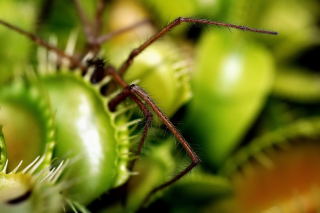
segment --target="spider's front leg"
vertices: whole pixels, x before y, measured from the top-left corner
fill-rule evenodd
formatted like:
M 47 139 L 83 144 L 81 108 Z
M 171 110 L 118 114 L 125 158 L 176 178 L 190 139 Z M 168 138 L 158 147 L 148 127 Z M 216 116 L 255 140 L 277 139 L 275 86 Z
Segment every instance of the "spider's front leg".
M 155 188 L 148 194 L 144 201 L 145 204 L 150 198 L 153 194 L 163 189 L 177 181 L 185 175 L 201 162 L 201 161 L 197 154 L 193 151 L 191 147 L 181 134 L 172 123 L 169 119 L 159 108 L 145 91 L 136 85 L 132 84 L 125 87 L 122 92 L 109 102 L 109 109 L 114 112 L 116 106 L 129 97 L 136 102 L 146 118 L 146 121 L 141 140 L 138 147 L 137 154 L 140 154 L 149 128 L 151 124 L 152 119 L 152 115 L 146 106 L 149 106 L 163 123 L 172 133 L 181 144 L 186 151 L 191 160 L 191 164 L 184 169 L 175 176 L 169 180 Z M 113 73 L 114 76 L 119 74 Z M 145 104 L 142 102 L 144 100 Z
M 146 106 L 143 102 L 130 91 L 130 86 L 128 86 L 123 89 L 123 91 L 111 100 L 108 105 L 110 111 L 115 111 L 117 106 L 127 98 L 130 97 L 139 107 L 141 111 L 142 111 L 145 118 L 145 122 L 142 135 L 135 154 L 140 155 L 146 138 L 148 133 L 149 128 L 151 127 L 153 116 L 149 109 Z M 134 167 L 134 162 L 130 165 L 131 169 Z
M 208 20 L 206 19 L 189 18 L 183 17 L 178 17 L 160 30 L 160 31 L 152 36 L 144 42 L 138 47 L 132 50 L 128 57 L 127 58 L 120 67 L 118 72 L 122 75 L 126 72 L 133 62 L 136 57 L 140 54 L 148 47 L 165 35 L 170 31 L 176 27 L 183 23 L 193 23 L 209 25 L 220 26 L 230 28 L 234 28 L 240 30 L 258 33 L 268 34 L 273 35 L 277 35 L 278 33 L 277 32 L 260 29 L 253 28 L 245 26 L 226 23 Z
M 138 106 L 142 112 L 145 118 L 145 123 L 143 129 L 142 135 L 139 142 L 138 147 L 135 153 L 136 157 L 140 155 L 148 133 L 149 128 L 150 128 L 152 123 L 153 115 L 148 108 L 145 103 L 142 102 L 136 95 L 132 93 L 131 88 L 133 86 L 130 86 L 119 76 L 114 67 L 110 66 L 110 65 L 105 68 L 104 69 L 105 63 L 102 59 L 91 59 L 87 61 L 88 66 L 95 66 L 95 70 L 92 76 L 93 76 L 92 81 L 97 82 L 102 79 L 100 75 L 104 76 L 105 75 L 111 75 L 116 82 L 123 87 L 122 92 L 115 97 L 109 101 L 108 106 L 109 110 L 112 112 L 116 111 L 117 106 L 125 100 L 129 98 L 135 102 Z M 129 169 L 132 170 L 137 159 L 134 159 L 129 166 Z
M 159 108 L 150 97 L 143 89 L 136 85 L 132 84 L 128 88 L 131 92 L 133 94 L 138 97 L 142 100 L 154 111 L 157 116 L 169 130 L 180 143 L 183 147 L 187 153 L 192 162 L 191 162 L 189 166 L 188 166 L 180 172 L 174 177 L 168 181 L 157 187 L 151 191 L 150 195 L 170 185 L 178 180 L 185 175 L 201 162 L 200 158 L 198 156 L 193 150 L 189 144 L 184 138 L 177 128 L 175 127 L 169 119 Z

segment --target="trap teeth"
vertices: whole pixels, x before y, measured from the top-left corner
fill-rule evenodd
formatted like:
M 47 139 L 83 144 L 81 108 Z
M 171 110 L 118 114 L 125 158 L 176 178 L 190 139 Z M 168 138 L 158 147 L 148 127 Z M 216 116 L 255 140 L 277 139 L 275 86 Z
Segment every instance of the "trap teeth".
M 64 181 L 60 178 L 67 165 L 67 162 L 61 162 L 57 167 L 49 169 L 49 167 L 40 168 L 41 163 L 45 157 L 38 156 L 34 161 L 25 168 L 20 170 L 21 163 L 15 169 L 8 173 L 4 172 L 0 172 L 0 207 L 2 212 L 20 212 L 22 208 L 24 212 L 46 212 L 57 213 L 62 211 L 62 209 L 66 204 L 67 199 L 64 194 L 65 194 Z M 24 207 L 28 205 L 28 209 Z

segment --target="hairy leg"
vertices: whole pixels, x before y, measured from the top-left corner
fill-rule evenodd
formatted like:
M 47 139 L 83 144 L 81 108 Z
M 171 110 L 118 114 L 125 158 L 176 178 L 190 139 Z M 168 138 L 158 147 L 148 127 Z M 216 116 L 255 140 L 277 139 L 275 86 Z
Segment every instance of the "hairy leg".
M 117 106 L 121 103 L 126 99 L 129 98 L 133 100 L 138 106 L 142 112 L 144 116 L 145 120 L 145 124 L 143 130 L 142 135 L 140 139 L 136 153 L 135 153 L 137 156 L 140 155 L 146 138 L 147 136 L 148 130 L 151 126 L 153 117 L 152 113 L 150 111 L 143 102 L 130 91 L 128 84 L 127 84 L 123 80 L 123 84 L 126 84 L 126 85 L 123 89 L 121 93 L 120 93 L 115 97 L 109 101 L 108 106 L 109 110 L 113 112 L 116 111 Z M 111 74 L 115 76 L 118 76 L 114 68 L 110 66 L 105 69 L 104 66 L 105 66 L 105 62 L 103 60 L 99 59 L 91 59 L 87 61 L 88 66 L 95 66 L 95 70 L 92 76 L 91 80 L 94 84 L 102 80 L 105 75 Z M 132 164 L 130 169 L 133 168 L 134 164 L 133 162 Z M 102 72 L 103 76 L 99 76 Z
M 93 26 L 93 24 L 88 18 L 84 11 L 84 10 L 81 5 L 79 0 L 73 0 L 74 6 L 75 4 L 76 11 L 79 16 L 80 21 L 82 25 L 85 36 L 86 39 L 88 43 L 89 43 L 93 42 L 94 38 L 92 26 Z
M 245 26 L 231 24 L 220 22 L 212 21 L 204 19 L 188 18 L 180 17 L 171 22 L 163 28 L 157 33 L 152 36 L 138 47 L 132 50 L 128 57 L 123 63 L 119 69 L 119 74 L 122 75 L 124 74 L 132 63 L 135 57 L 137 56 L 144 50 L 149 46 L 167 33 L 174 28 L 182 23 L 195 23 L 211 25 L 220 26 L 231 28 L 233 28 L 241 30 L 267 34 L 275 35 L 278 33 L 276 32 L 270 31 L 257 29 Z
M 128 88 L 131 92 L 142 100 L 149 106 L 150 106 L 155 113 L 163 123 L 171 132 L 174 136 L 180 143 L 187 153 L 187 154 L 191 160 L 191 164 L 181 171 L 175 176 L 166 182 L 155 188 L 151 191 L 147 197 L 146 196 L 145 202 L 147 202 L 153 194 L 161 190 L 177 181 L 185 175 L 201 162 L 201 161 L 197 154 L 193 151 L 191 147 L 181 134 L 162 111 L 159 108 L 149 96 L 148 94 L 139 87 L 135 85 L 130 85 Z
M 106 8 L 106 0 L 99 0 L 97 4 L 97 6 L 95 14 L 95 32 L 94 32 L 96 36 L 100 35 L 102 28 L 103 27 L 100 27 L 104 25 L 103 18 L 104 13 Z
M 24 36 L 28 38 L 40 46 L 44 47 L 45 48 L 49 51 L 55 52 L 59 57 L 64 58 L 65 58 L 70 61 L 71 67 L 77 67 L 83 70 L 87 68 L 75 57 L 71 55 L 66 54 L 66 53 L 55 46 L 45 41 L 38 36 L 30 32 L 28 32 L 9 23 L 0 19 L 0 25 L 6 26 L 8 28 L 15 31 Z
M 140 155 L 146 138 L 147 137 L 148 129 L 151 127 L 153 116 L 152 114 L 143 102 L 138 98 L 134 95 L 132 93 L 129 88 L 130 87 L 125 87 L 122 92 L 115 97 L 109 102 L 108 106 L 110 110 L 111 111 L 115 111 L 117 106 L 127 98 L 129 97 L 135 102 L 136 102 L 140 109 L 144 115 L 145 119 L 145 123 L 142 134 L 137 150 L 135 154 L 138 155 Z
M 188 166 L 172 178 L 159 186 L 155 188 L 149 193 L 144 202 L 144 203 L 148 201 L 153 194 L 172 184 L 177 181 L 185 175 L 191 170 L 199 163 L 200 163 L 200 159 L 197 155 L 192 149 L 188 143 L 181 134 L 171 122 L 167 117 L 157 106 L 151 99 L 148 94 L 139 87 L 135 85 L 131 85 L 124 88 L 122 92 L 109 102 L 109 110 L 114 111 L 119 104 L 127 98 L 129 97 L 138 104 L 140 108 L 144 114 L 146 121 L 142 137 L 137 150 L 137 154 L 140 154 L 146 137 L 152 121 L 152 115 L 145 105 L 141 102 L 142 99 L 145 103 L 152 108 L 152 109 L 163 123 L 168 128 L 181 144 L 186 151 L 191 160 L 190 166 Z

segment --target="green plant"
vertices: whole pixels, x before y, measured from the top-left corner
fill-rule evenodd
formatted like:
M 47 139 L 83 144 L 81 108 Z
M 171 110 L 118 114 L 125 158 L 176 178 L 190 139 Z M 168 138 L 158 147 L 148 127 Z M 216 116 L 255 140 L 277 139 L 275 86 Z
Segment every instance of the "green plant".
M 99 23 L 103 23 L 102 18 L 103 5 L 96 10 L 96 18 L 91 25 L 78 1 L 75 1 L 76 7 L 84 28 L 86 41 L 84 50 L 78 54 L 73 51 L 72 45 L 76 41 L 71 39 L 66 51 L 61 51 L 54 42 L 49 43 L 43 40 L 36 35 L 23 30 L 1 20 L 0 23 L 16 31 L 32 40 L 40 46 L 47 50 L 40 52 L 39 67 L 32 83 L 37 82 L 36 87 L 44 94 L 50 105 L 47 109 L 54 119 L 56 148 L 53 155 L 58 158 L 71 158 L 75 160 L 66 170 L 65 178 L 73 183 L 65 192 L 67 197 L 83 204 L 88 204 L 105 192 L 124 183 L 129 176 L 128 170 L 133 168 L 135 160 L 130 158 L 130 151 L 134 152 L 134 158 L 140 154 L 152 121 L 152 110 L 183 146 L 192 162 L 175 176 L 148 192 L 139 203 L 145 203 L 153 194 L 177 181 L 199 163 L 200 159 L 180 133 L 145 91 L 136 85 L 126 82 L 124 76 L 136 57 L 144 53 L 144 49 L 152 50 L 152 44 L 175 27 L 182 23 L 195 23 L 208 24 L 229 27 L 250 31 L 271 34 L 277 34 L 274 32 L 201 19 L 187 18 L 177 18 L 141 45 L 131 51 L 127 58 L 118 69 L 100 59 L 98 55 L 105 38 L 101 31 Z M 131 120 L 127 113 L 131 107 L 122 103 L 127 97 L 135 102 L 143 113 L 146 120 L 137 149 L 129 149 L 130 130 L 135 131 L 131 128 L 141 120 Z M 173 93 L 177 97 L 182 94 L 181 99 L 177 102 L 171 100 L 165 110 L 172 115 L 177 109 L 189 96 L 182 78 L 175 78 L 175 68 L 172 72 L 165 73 L 166 77 L 164 83 L 169 82 L 169 86 L 177 82 L 182 81 L 181 85 L 169 88 L 169 94 Z M 157 76 L 150 79 L 143 79 L 142 85 L 150 85 L 150 90 L 159 91 Z M 161 56 L 166 54 L 165 46 L 163 42 L 160 47 L 154 46 Z M 165 59 L 169 67 L 178 61 L 170 57 Z M 136 67 L 138 73 L 133 75 L 132 79 L 143 76 Z M 159 102 L 167 102 L 160 98 Z M 23 100 L 17 99 L 18 104 Z M 157 68 L 162 69 L 158 63 Z M 30 71 L 28 75 L 34 75 Z

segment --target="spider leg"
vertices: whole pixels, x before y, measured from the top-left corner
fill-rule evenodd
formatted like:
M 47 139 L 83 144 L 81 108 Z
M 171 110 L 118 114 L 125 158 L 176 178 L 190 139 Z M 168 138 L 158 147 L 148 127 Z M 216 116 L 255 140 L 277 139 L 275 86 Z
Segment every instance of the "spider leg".
M 143 147 L 148 133 L 149 128 L 151 127 L 153 116 L 149 109 L 146 106 L 139 98 L 132 94 L 130 90 L 129 91 L 129 86 L 128 86 L 124 88 L 122 92 L 112 99 L 108 104 L 110 111 L 115 111 L 117 106 L 128 97 L 132 99 L 135 103 L 136 102 L 140 109 L 143 113 L 145 118 L 145 122 L 141 138 L 140 139 L 137 149 L 135 153 L 136 156 L 140 156 Z M 129 190 L 128 186 L 129 188 L 128 182 L 122 186 L 120 189 L 126 191 L 121 196 L 121 198 L 123 205 L 126 205 L 127 195 L 127 191 Z M 133 170 L 136 162 L 139 158 L 134 158 L 130 163 L 128 166 L 128 170 Z
M 135 57 L 137 56 L 144 50 L 149 46 L 167 33 L 174 28 L 182 23 L 191 23 L 206 24 L 210 25 L 221 26 L 230 28 L 234 28 L 245 31 L 249 31 L 259 33 L 270 34 L 275 35 L 278 33 L 276 32 L 258 29 L 253 28 L 245 26 L 231 24 L 203 19 L 189 18 L 179 17 L 164 27 L 157 33 L 152 36 L 143 43 L 138 47 L 132 50 L 128 57 L 124 62 L 119 69 L 120 76 L 121 75 L 123 75 L 132 63 Z
M 95 35 L 97 36 L 101 33 L 102 27 L 100 26 L 103 26 L 103 15 L 106 8 L 106 0 L 99 0 L 97 4 L 97 7 L 95 15 L 95 26 L 94 24 L 95 30 Z
M 122 91 L 121 93 L 120 93 L 112 99 L 109 101 L 108 105 L 109 109 L 111 112 L 115 112 L 117 106 L 127 98 L 131 95 L 131 94 L 127 87 L 125 87 Z
M 157 187 L 152 190 L 146 198 L 144 203 L 146 203 L 153 194 L 172 184 L 178 180 L 185 175 L 201 162 L 201 161 L 197 154 L 193 151 L 191 147 L 181 134 L 171 122 L 167 116 L 163 113 L 146 92 L 136 85 L 133 84 L 129 85 L 125 82 L 116 70 L 111 65 L 105 68 L 107 73 L 112 76 L 114 81 L 118 83 L 120 86 L 124 88 L 123 92 L 114 98 L 109 104 L 109 108 L 111 111 L 115 110 L 115 107 L 122 101 L 129 96 L 135 101 L 138 99 L 132 98 L 135 97 L 139 99 L 138 104 L 142 100 L 152 109 L 162 122 L 171 132 L 184 148 L 191 161 L 190 165 L 188 166 L 171 179 Z
M 141 154 L 148 132 L 148 131 L 151 126 L 153 118 L 153 116 L 149 109 L 146 106 L 139 98 L 132 94 L 132 93 L 129 88 L 130 87 L 125 87 L 122 92 L 115 97 L 109 102 L 108 106 L 110 110 L 111 111 L 115 111 L 117 106 L 127 98 L 129 97 L 135 102 L 136 102 L 140 109 L 143 113 L 145 118 L 145 122 L 143 130 L 142 135 L 139 142 L 138 147 L 135 154 L 138 156 Z M 136 159 L 131 163 L 131 164 L 129 169 L 133 169 Z
M 96 11 L 95 20 L 93 21 L 89 20 L 89 19 L 83 8 L 80 3 L 79 0 L 73 0 L 78 16 L 79 14 L 80 21 L 82 25 L 86 40 L 86 42 L 82 51 L 79 58 L 83 59 L 88 52 L 91 52 L 96 56 L 100 49 L 100 46 L 96 41 L 99 35 L 102 22 L 102 19 L 103 13 L 105 9 L 105 5 L 103 0 L 99 0 L 98 3 Z
M 197 154 L 193 151 L 191 147 L 181 134 L 171 122 L 167 117 L 159 108 L 149 96 L 148 94 L 139 87 L 133 84 L 128 87 L 127 88 L 135 95 L 145 102 L 155 113 L 163 123 L 172 133 L 180 143 L 183 147 L 187 153 L 187 154 L 191 160 L 191 163 L 186 168 L 181 171 L 175 176 L 166 182 L 153 189 L 148 195 L 145 199 L 144 203 L 146 203 L 150 198 L 153 194 L 161 190 L 177 181 L 185 175 L 201 162 L 201 161 Z
M 94 40 L 95 35 L 94 37 L 93 28 L 92 30 L 93 23 L 88 19 L 86 14 L 85 14 L 84 10 L 79 1 L 80 0 L 73 0 L 74 6 L 75 4 L 76 11 L 79 16 L 81 24 L 82 24 L 84 33 L 87 41 L 88 43 L 92 43 Z
M 59 57 L 64 58 L 65 58 L 70 61 L 71 65 L 71 67 L 77 67 L 83 70 L 87 69 L 86 68 L 77 58 L 71 55 L 66 54 L 66 53 L 55 46 L 49 43 L 42 39 L 38 36 L 30 32 L 26 31 L 7 22 L 0 19 L 0 24 L 26 37 L 34 42 L 39 45 L 43 47 L 49 51 L 52 51 L 56 53 Z

